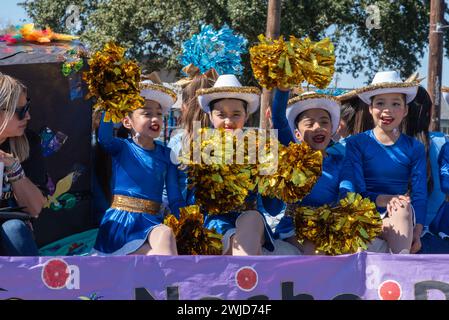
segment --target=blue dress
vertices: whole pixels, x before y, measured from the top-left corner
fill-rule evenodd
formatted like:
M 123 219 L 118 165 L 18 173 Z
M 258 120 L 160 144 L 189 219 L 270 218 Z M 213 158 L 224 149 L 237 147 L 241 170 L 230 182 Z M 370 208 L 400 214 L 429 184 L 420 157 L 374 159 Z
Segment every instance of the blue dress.
M 433 184 L 433 188 L 432 192 L 428 196 L 427 212 L 426 221 L 426 226 L 430 225 L 433 220 L 437 214 L 438 211 L 445 199 L 445 194 L 442 190 L 440 183 L 440 166 L 439 155 L 442 154 L 442 148 L 444 144 L 448 141 L 447 137 L 444 133 L 440 132 L 429 132 L 430 142 L 429 153 L 431 169 Z
M 344 155 L 337 153 L 328 153 L 323 160 L 323 167 L 322 174 L 312 189 L 310 194 L 303 198 L 304 199 L 296 204 L 303 206 L 309 206 L 318 207 L 325 204 L 332 205 L 338 201 L 339 193 L 339 177 L 343 164 Z M 285 112 L 288 100 L 288 92 L 276 90 L 273 105 L 273 127 L 278 130 L 279 140 L 282 144 L 287 146 L 291 142 L 296 142 L 286 119 Z M 275 238 L 285 239 L 294 236 L 295 232 L 293 217 L 284 215 L 277 226 L 275 232 Z
M 179 163 L 178 158 L 181 153 L 183 141 L 182 140 L 185 134 L 183 129 L 175 135 L 171 137 L 169 142 L 167 146 L 171 149 L 171 158 L 173 163 Z M 185 172 L 181 170 L 178 170 L 178 184 L 179 188 L 182 192 L 183 199 L 186 200 L 187 194 L 187 176 Z M 167 188 L 165 185 L 163 193 L 163 203 L 168 204 Z
M 430 222 L 429 228 L 432 233 L 436 235 L 443 233 L 449 236 L 449 202 L 443 201 L 436 215 L 431 223 Z M 449 141 L 443 145 L 443 146 L 439 155 L 438 163 L 439 163 L 439 178 L 442 193 L 445 195 L 449 195 Z
M 382 144 L 375 137 L 373 129 L 347 138 L 346 155 L 341 176 L 341 187 L 347 191 L 354 191 L 359 193 L 364 197 L 369 197 L 374 203 L 378 195 L 386 194 L 393 195 L 403 195 L 408 193 L 410 186 L 411 192 L 411 202 L 415 211 L 416 223 L 424 225 L 426 216 L 427 204 L 426 157 L 423 144 L 409 136 L 401 134 L 395 144 L 388 146 Z M 386 208 L 378 208 L 379 212 L 384 212 Z
M 234 211 L 221 215 L 213 215 L 205 214 L 205 220 L 204 224 L 206 228 L 210 229 L 214 228 L 219 234 L 226 235 L 230 236 L 235 233 L 236 223 L 237 219 L 243 213 L 239 211 Z M 250 209 L 256 210 L 261 216 L 263 220 L 264 226 L 264 240 L 263 247 L 270 251 L 274 251 L 274 239 L 272 231 L 266 220 L 265 216 L 261 211 L 257 210 L 257 200 L 258 194 L 252 191 L 245 200 L 248 205 Z M 228 244 L 225 242 L 223 251 L 226 252 Z
M 112 182 L 113 194 L 153 201 L 162 204 L 162 194 L 165 183 L 168 187 L 168 196 L 170 209 L 175 216 L 179 216 L 179 208 L 184 207 L 186 203 L 183 199 L 177 183 L 178 169 L 170 160 L 170 149 L 155 140 L 155 148 L 151 151 L 138 146 L 132 139 L 113 138 L 113 122 L 105 123 L 102 118 L 99 130 L 99 144 L 112 156 Z M 162 211 L 158 214 L 140 213 L 114 208 L 108 208 L 102 220 L 94 247 L 94 251 L 103 254 L 124 255 L 134 252 L 145 243 L 149 234 L 154 228 L 162 223 L 164 217 Z
M 433 178 L 433 188 L 427 199 L 427 212 L 425 225 L 429 226 L 435 217 L 445 198 L 445 194 L 441 191 L 440 184 L 439 162 L 438 160 L 441 148 L 448 140 L 446 135 L 441 132 L 429 132 L 430 141 L 429 154 L 432 178 Z M 349 137 L 348 137 L 335 143 L 327 148 L 327 153 L 338 154 L 345 155 L 346 141 Z
M 329 154 L 335 154 L 340 155 L 344 157 L 345 156 L 346 140 L 349 136 L 347 138 L 343 138 L 338 141 L 339 142 L 332 141 L 326 149 L 326 152 Z

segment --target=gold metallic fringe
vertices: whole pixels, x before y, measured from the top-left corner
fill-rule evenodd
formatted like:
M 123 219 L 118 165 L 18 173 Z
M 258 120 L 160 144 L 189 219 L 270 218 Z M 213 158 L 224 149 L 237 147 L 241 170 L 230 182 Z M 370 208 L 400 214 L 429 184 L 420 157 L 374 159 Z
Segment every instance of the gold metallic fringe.
M 311 241 L 315 244 L 317 251 L 332 255 L 355 253 L 360 249 L 366 250 L 369 243 L 382 232 L 382 219 L 376 209 L 376 205 L 367 198 L 363 198 L 360 194 L 348 193 L 347 197 L 341 200 L 339 206 L 332 208 L 326 205 L 317 208 L 309 207 L 294 207 L 292 215 L 294 219 L 296 232 L 298 239 L 302 241 L 307 239 Z
M 140 96 L 139 84 L 141 72 L 139 67 L 135 61 L 128 60 L 124 58 L 125 49 L 113 43 L 107 43 L 103 50 L 95 53 L 88 62 L 90 67 L 88 71 L 83 74 L 83 80 L 87 83 L 88 89 L 88 93 L 86 99 L 96 97 L 95 110 L 105 110 L 105 122 L 113 121 L 117 123 L 129 113 L 144 106 L 144 98 Z
M 337 103 L 338 104 L 340 104 L 339 100 L 335 97 L 330 95 L 314 93 L 310 93 L 312 94 L 304 94 L 297 96 L 293 98 L 288 101 L 288 106 L 292 105 L 300 101 L 302 101 L 314 99 L 324 99 L 333 101 Z
M 344 94 L 340 95 L 336 97 L 339 102 L 343 104 L 345 102 L 357 96 L 357 92 L 356 90 L 352 90 Z
M 404 88 L 415 87 L 418 85 L 415 81 L 411 83 L 380 83 L 372 85 L 370 85 L 357 89 L 356 88 L 356 93 L 359 94 L 363 93 L 380 89 L 393 88 Z
M 319 88 L 326 88 L 333 78 L 335 60 L 334 47 L 328 38 L 318 42 L 313 42 L 308 38 L 302 39 L 298 39 L 293 36 L 286 42 L 282 36 L 277 40 L 268 39 L 263 35 L 258 35 L 259 43 L 250 49 L 251 64 L 254 75 L 260 85 L 270 90 L 275 87 L 288 88 L 299 85 L 304 81 Z
M 222 235 L 218 234 L 215 230 L 210 230 L 204 227 L 204 223 L 203 216 L 198 206 L 194 205 L 186 207 L 180 209 L 180 218 L 179 220 L 172 215 L 168 215 L 164 220 L 164 224 L 171 228 L 174 232 L 177 244 L 178 254 L 183 255 L 222 255 Z
M 221 130 L 215 130 L 211 137 L 204 137 L 204 133 L 208 131 L 205 127 L 199 130 L 199 136 L 202 136 L 201 143 L 199 147 L 201 159 L 200 163 L 196 163 L 193 159 L 191 150 L 179 158 L 181 162 L 187 169 L 189 188 L 195 190 L 195 196 L 196 204 L 201 206 L 208 214 L 225 214 L 232 211 L 238 211 L 245 207 L 245 200 L 251 191 L 255 189 L 257 182 L 257 165 L 248 163 L 248 153 L 247 140 L 245 140 L 243 159 L 243 163 L 239 164 L 236 160 L 236 137 L 232 133 Z M 227 151 L 229 141 L 233 147 L 233 153 Z M 193 145 L 193 150 L 198 149 Z M 193 140 L 193 144 L 197 143 Z
M 235 93 L 242 93 L 260 95 L 261 93 L 260 89 L 256 87 L 248 87 L 242 86 L 244 87 L 215 87 L 203 89 L 200 89 L 196 91 L 196 96 L 205 95 L 216 93 L 224 93 L 222 92 L 228 93 L 226 92 Z
M 272 175 L 268 175 L 259 177 L 258 186 L 259 193 L 265 196 L 275 197 L 287 203 L 294 203 L 301 200 L 310 193 L 313 187 L 322 173 L 322 152 L 314 150 L 304 142 L 300 144 L 291 142 L 288 147 L 279 145 L 279 154 L 277 171 Z
M 140 90 L 144 90 L 147 89 L 152 90 L 159 91 L 170 96 L 173 100 L 173 102 L 176 102 L 177 98 L 177 97 L 176 93 L 172 90 L 162 85 L 145 83 L 140 83 L 139 88 L 140 86 Z

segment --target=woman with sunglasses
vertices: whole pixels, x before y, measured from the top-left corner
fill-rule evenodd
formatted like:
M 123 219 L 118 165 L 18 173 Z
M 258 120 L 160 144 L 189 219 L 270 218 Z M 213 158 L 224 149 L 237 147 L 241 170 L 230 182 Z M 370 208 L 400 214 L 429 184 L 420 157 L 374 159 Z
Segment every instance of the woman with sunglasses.
M 30 146 L 25 132 L 30 116 L 29 111 L 30 101 L 27 97 L 27 88 L 17 80 L 0 72 L 0 161 L 3 165 L 3 185 L 0 202 L 0 207 L 22 207 L 24 212 L 28 213 L 31 217 L 37 217 L 45 204 L 45 198 L 39 189 L 31 180 L 26 177 L 22 164 L 30 155 Z M 1 245 L 0 250 L 3 255 L 14 256 L 27 256 L 38 255 L 38 250 L 33 235 L 31 227 L 27 220 L 11 219 L 3 219 L 0 211 L 0 235 Z

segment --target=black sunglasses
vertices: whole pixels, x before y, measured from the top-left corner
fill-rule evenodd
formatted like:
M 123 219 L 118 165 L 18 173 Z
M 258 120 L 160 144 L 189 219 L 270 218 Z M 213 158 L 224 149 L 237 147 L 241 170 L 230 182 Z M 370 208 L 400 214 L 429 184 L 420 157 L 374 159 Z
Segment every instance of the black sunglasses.
M 27 102 L 26 102 L 25 106 L 18 108 L 16 108 L 15 113 L 17 113 L 18 117 L 19 120 L 23 120 L 25 118 L 26 114 L 29 110 L 30 109 L 31 99 L 29 98 L 27 98 Z

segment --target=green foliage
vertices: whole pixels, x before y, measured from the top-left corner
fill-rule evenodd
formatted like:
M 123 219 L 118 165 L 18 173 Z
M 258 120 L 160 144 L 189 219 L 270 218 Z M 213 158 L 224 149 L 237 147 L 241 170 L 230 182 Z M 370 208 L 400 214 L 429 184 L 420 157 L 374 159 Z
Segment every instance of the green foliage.
M 98 0 L 94 1 L 72 0 L 27 0 L 21 4 L 39 27 L 49 26 L 60 32 L 68 32 L 65 25 L 67 17 L 66 9 L 71 3 L 80 7 L 82 28 L 78 31 L 82 40 L 92 49 L 99 49 L 108 41 L 113 40 L 128 48 L 130 56 L 136 58 L 150 70 L 165 68 L 181 70 L 176 57 L 180 54 L 182 42 L 198 32 L 201 23 L 207 23 L 219 27 L 226 23 L 237 32 L 244 35 L 249 41 L 250 46 L 256 42 L 258 34 L 265 33 L 268 0 L 141 0 L 137 1 L 121 0 Z M 338 59 L 337 71 L 350 72 L 355 78 L 362 73 L 370 77 L 379 69 L 399 69 L 404 77 L 415 71 L 424 53 L 428 40 L 429 10 L 429 1 L 416 0 L 282 0 L 281 11 L 281 33 L 286 36 L 292 34 L 299 37 L 308 36 L 317 40 L 329 35 L 335 44 Z M 369 14 L 365 8 L 373 3 L 380 8 L 380 29 L 368 29 L 366 24 Z M 248 55 L 244 57 L 245 70 L 244 82 L 254 85 Z M 449 29 L 444 29 L 446 40 L 446 53 L 449 49 Z

